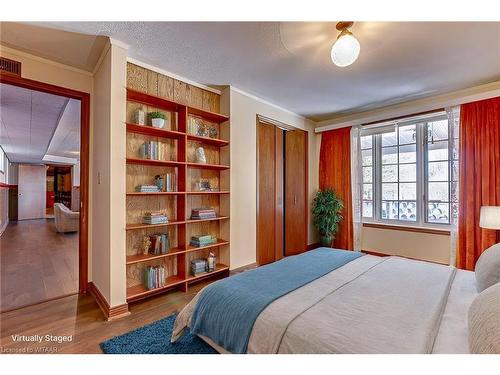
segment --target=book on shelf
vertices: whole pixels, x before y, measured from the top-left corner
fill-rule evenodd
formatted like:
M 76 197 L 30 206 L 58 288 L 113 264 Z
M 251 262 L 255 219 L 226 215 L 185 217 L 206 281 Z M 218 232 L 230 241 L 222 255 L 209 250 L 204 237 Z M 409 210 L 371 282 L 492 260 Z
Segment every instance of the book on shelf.
M 144 285 L 147 290 L 149 290 L 164 287 L 166 284 L 167 271 L 163 265 L 157 266 L 149 266 L 144 269 Z
M 195 259 L 191 261 L 191 274 L 194 276 L 207 272 L 207 260 L 205 259 Z
M 170 244 L 169 237 L 167 233 L 162 233 L 160 234 L 156 234 L 150 235 L 145 238 L 144 242 L 149 244 L 144 250 L 146 254 L 150 254 L 157 255 L 167 254 L 170 249 Z
M 147 141 L 143 143 L 140 149 L 140 154 L 141 158 L 153 160 L 169 160 L 168 150 L 168 146 L 166 143 L 157 141 Z
M 217 237 L 212 235 L 194 235 L 196 236 L 192 236 L 190 241 L 190 245 L 196 247 L 201 247 L 211 245 L 217 242 Z
M 191 214 L 191 219 L 195 220 L 206 219 L 216 218 L 218 216 L 213 208 L 193 208 Z
M 143 217 L 143 223 L 146 224 L 164 224 L 168 223 L 168 216 L 160 212 L 147 212 Z
M 158 186 L 154 185 L 140 185 L 136 187 L 136 191 L 139 192 L 159 192 L 160 190 Z

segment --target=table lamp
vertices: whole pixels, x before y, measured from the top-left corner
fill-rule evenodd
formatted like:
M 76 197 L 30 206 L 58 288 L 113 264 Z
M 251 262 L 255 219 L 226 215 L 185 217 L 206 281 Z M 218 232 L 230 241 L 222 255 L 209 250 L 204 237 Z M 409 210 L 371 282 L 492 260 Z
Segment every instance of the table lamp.
M 479 225 L 481 228 L 488 229 L 500 230 L 500 206 L 482 206 L 480 212 L 480 220 Z M 497 242 L 498 240 L 498 231 L 497 233 Z

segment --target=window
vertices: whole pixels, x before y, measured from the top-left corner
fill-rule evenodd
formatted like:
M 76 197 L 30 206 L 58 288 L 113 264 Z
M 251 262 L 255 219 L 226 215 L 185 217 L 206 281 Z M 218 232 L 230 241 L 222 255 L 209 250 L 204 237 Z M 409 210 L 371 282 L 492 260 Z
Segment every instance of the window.
M 362 130 L 360 140 L 362 164 L 362 194 L 363 202 L 362 213 L 364 220 L 416 225 L 429 224 L 450 224 L 450 212 L 456 209 L 456 197 L 451 197 L 452 185 L 458 182 L 450 176 L 458 176 L 458 151 L 449 148 L 459 142 L 452 142 L 451 134 L 457 134 L 449 128 L 448 117 L 444 114 L 428 118 L 424 118 L 370 129 Z

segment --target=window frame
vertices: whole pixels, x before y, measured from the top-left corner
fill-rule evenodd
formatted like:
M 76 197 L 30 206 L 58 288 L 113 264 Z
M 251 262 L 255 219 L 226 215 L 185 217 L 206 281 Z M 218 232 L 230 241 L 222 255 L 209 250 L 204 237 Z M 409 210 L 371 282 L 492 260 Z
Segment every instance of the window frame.
M 363 223 L 400 226 L 405 227 L 428 228 L 448 230 L 451 226 L 452 206 L 452 190 L 453 176 L 452 171 L 454 159 L 453 154 L 453 133 L 446 113 L 440 113 L 429 116 L 396 122 L 371 129 L 365 136 L 362 131 L 359 137 L 372 136 L 372 200 L 373 204 L 372 217 L 363 217 L 363 205 L 361 209 L 361 218 Z M 416 221 L 382 218 L 382 134 L 393 127 L 396 131 L 398 158 L 398 176 L 397 181 L 399 185 L 399 150 L 400 146 L 399 139 L 399 128 L 415 124 L 416 166 Z M 428 124 L 443 119 L 448 120 L 448 191 L 449 223 L 428 222 L 428 208 L 429 204 L 428 191 Z M 361 184 L 363 188 L 364 177 L 362 172 Z M 361 196 L 361 205 L 366 200 Z M 362 156 L 361 158 L 361 168 L 363 168 Z

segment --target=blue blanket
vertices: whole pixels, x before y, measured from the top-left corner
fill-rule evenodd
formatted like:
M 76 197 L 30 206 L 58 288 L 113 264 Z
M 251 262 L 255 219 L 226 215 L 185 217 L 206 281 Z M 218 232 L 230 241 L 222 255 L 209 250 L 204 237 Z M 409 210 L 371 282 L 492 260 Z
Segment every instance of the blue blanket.
M 191 319 L 191 332 L 208 337 L 216 343 L 232 353 L 246 353 L 249 339 L 255 322 L 260 313 L 271 303 L 277 299 L 325 275 L 362 255 L 361 253 L 327 248 L 321 248 L 299 255 L 285 258 L 277 262 L 226 278 L 208 286 L 200 295 Z

